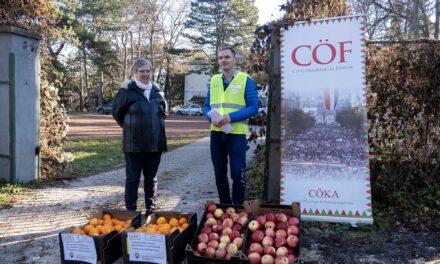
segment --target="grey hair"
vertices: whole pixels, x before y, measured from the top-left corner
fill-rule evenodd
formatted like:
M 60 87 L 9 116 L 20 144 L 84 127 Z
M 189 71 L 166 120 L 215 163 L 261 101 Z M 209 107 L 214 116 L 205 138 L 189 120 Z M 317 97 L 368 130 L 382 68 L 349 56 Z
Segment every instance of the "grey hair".
M 152 69 L 152 65 L 150 61 L 146 59 L 142 58 L 140 58 L 136 60 L 133 64 L 132 68 L 135 73 L 139 68 L 140 68 L 146 65 L 149 66 L 150 70 Z

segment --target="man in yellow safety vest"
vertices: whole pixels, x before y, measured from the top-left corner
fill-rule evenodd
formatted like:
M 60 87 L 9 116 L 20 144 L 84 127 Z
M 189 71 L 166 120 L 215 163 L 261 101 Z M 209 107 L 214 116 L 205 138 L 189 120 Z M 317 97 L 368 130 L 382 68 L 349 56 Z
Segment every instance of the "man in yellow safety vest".
M 248 74 L 235 70 L 236 57 L 236 53 L 234 49 L 230 47 L 225 47 L 218 50 L 218 62 L 222 73 L 213 75 L 210 80 L 210 84 L 204 106 L 204 113 L 211 124 L 211 136 L 210 147 L 216 182 L 220 203 L 229 204 L 242 204 L 245 197 L 245 190 L 246 184 L 245 180 L 246 154 L 247 145 L 246 134 L 248 131 L 247 120 L 258 112 L 259 102 L 255 84 Z M 230 165 L 230 173 L 232 181 L 232 196 L 231 198 L 227 173 L 228 156 Z M 216 111 L 220 114 L 220 118 L 216 118 L 212 113 Z

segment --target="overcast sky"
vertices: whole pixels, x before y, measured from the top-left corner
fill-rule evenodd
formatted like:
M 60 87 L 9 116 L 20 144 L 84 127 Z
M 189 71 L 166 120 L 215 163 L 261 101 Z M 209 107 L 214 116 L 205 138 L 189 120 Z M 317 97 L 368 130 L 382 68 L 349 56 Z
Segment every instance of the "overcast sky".
M 263 24 L 269 21 L 279 19 L 277 18 L 281 17 L 281 13 L 279 10 L 281 5 L 287 2 L 286 0 L 255 0 L 255 4 L 259 10 L 259 17 L 258 24 L 262 25 Z

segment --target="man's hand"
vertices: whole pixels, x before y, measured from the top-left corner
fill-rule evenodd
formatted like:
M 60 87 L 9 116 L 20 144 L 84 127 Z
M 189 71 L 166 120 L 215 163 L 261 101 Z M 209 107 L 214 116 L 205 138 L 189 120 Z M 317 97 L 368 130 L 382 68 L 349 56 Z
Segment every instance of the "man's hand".
M 212 119 L 211 120 L 211 124 L 218 128 L 222 127 L 221 126 L 220 124 L 219 126 L 219 122 L 217 122 Z
M 219 126 L 220 127 L 227 124 L 231 122 L 231 120 L 228 114 L 227 114 L 223 116 L 221 120 L 217 123 Z

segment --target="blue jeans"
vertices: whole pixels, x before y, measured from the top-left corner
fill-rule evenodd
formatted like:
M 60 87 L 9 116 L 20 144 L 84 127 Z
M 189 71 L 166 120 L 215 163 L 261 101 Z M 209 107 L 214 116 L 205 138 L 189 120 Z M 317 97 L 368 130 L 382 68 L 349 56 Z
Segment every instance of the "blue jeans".
M 126 169 L 125 196 L 125 201 L 126 209 L 133 211 L 137 210 L 138 189 L 140 181 L 141 174 L 143 171 L 144 179 L 144 188 L 146 208 L 147 212 L 155 209 L 155 201 L 157 197 L 157 173 L 161 158 L 161 152 L 145 152 L 141 153 L 125 153 Z
M 246 145 L 247 147 L 246 135 L 242 135 L 226 134 L 222 132 L 211 131 L 211 139 L 210 143 L 211 157 L 213 163 L 217 188 L 219 196 L 220 203 L 229 204 L 241 204 L 244 202 L 246 182 L 245 181 L 246 153 Z M 228 156 L 229 156 L 230 168 L 230 174 L 233 182 L 232 187 L 232 200 L 231 198 L 227 173 Z

